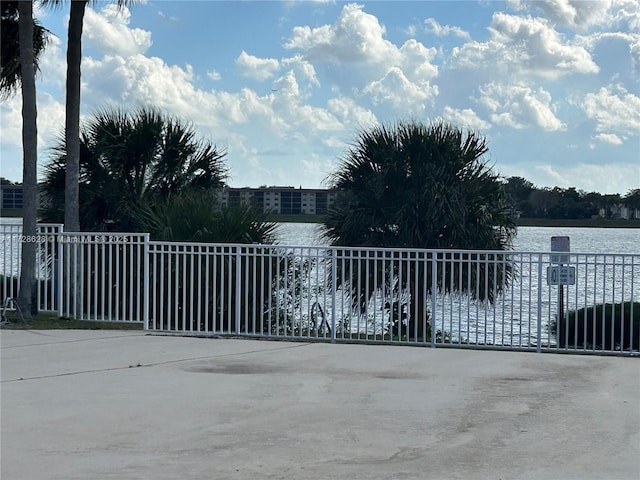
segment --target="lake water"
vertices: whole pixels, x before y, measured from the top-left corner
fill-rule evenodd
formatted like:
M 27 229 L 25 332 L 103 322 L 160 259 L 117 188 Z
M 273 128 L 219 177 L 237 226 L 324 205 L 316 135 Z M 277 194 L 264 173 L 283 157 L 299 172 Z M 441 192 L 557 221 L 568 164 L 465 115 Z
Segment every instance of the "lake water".
M 514 251 L 531 252 L 547 252 L 551 251 L 550 240 L 552 236 L 570 236 L 570 250 L 575 253 L 603 253 L 640 254 L 640 229 L 628 228 L 589 228 L 567 227 L 518 227 L 514 246 Z M 321 225 L 310 223 L 282 223 L 278 225 L 277 232 L 278 243 L 283 245 L 300 246 L 320 246 L 328 244 L 322 237 Z
M 547 252 L 551 251 L 550 242 L 551 236 L 570 236 L 570 250 L 575 253 L 603 253 L 640 254 L 640 229 L 634 228 L 591 228 L 569 227 L 518 227 L 514 245 L 514 251 L 531 252 Z M 279 223 L 276 233 L 278 243 L 282 245 L 295 246 L 321 246 L 328 244 L 322 237 L 321 225 L 313 223 Z M 21 224 L 21 218 L 0 218 L 0 223 Z

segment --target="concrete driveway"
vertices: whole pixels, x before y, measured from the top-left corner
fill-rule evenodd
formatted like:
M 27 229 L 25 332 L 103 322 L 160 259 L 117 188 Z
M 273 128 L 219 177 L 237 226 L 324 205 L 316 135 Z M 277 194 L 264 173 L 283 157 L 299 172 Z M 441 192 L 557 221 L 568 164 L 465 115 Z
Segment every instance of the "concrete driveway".
M 382 346 L 318 344 L 154 336 L 128 331 L 5 331 L 1 331 L 1 477 L 8 480 L 53 479 L 494 479 L 640 479 L 640 360 L 628 358 Z

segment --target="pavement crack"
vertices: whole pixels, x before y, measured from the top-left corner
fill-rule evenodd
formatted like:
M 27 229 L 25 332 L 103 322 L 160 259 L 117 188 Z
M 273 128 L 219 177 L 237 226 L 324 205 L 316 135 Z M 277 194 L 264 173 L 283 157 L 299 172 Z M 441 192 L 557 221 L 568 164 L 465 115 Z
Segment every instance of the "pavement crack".
M 37 380 L 63 377 L 86 374 L 109 372 L 123 370 L 128 370 L 136 368 L 151 367 L 194 361 L 218 358 L 247 355 L 259 353 L 266 353 L 303 347 L 313 345 L 310 343 L 301 343 L 294 345 L 289 345 L 284 347 L 274 348 L 258 349 L 249 351 L 193 357 L 182 358 L 156 362 L 144 363 L 138 362 L 125 366 L 112 367 L 95 369 L 91 369 L 37 376 L 21 377 L 0 381 L 1 384 L 5 384 L 31 380 Z

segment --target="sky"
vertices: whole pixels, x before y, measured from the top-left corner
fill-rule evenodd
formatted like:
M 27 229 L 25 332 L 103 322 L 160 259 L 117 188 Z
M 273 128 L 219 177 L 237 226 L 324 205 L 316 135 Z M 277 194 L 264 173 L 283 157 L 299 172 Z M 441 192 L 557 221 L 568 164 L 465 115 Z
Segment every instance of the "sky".
M 105 107 L 155 106 L 195 126 L 202 138 L 225 150 L 231 187 L 288 186 L 323 189 L 360 132 L 376 125 L 392 125 L 400 121 L 446 121 L 486 137 L 490 149 L 486 159 L 501 176 L 522 176 L 540 188 L 557 186 L 593 192 L 624 194 L 640 186 L 640 3 L 635 0 L 467 1 L 367 1 L 354 3 L 333 1 L 164 1 L 146 0 L 118 10 L 112 2 L 94 2 L 85 14 L 82 72 L 82 119 Z M 63 128 L 67 8 L 56 11 L 37 9 L 36 16 L 54 35 L 42 59 L 38 83 L 39 166 L 42 171 Z M 17 182 L 22 179 L 21 102 L 19 95 L 1 103 L 0 175 Z

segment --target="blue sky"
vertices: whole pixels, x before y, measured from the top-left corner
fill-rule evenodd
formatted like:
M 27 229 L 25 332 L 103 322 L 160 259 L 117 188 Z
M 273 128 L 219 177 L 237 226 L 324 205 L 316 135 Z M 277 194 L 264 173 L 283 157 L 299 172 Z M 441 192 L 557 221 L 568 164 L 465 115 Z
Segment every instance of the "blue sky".
M 502 176 L 523 176 L 539 187 L 575 187 L 587 191 L 622 194 L 640 186 L 640 7 L 635 0 L 577 1 L 383 1 L 354 3 L 331 1 L 145 1 L 119 11 L 109 2 L 95 2 L 87 12 L 84 26 L 82 112 L 84 117 L 107 105 L 119 106 L 154 105 L 195 125 L 202 136 L 226 151 L 231 186 L 286 185 L 321 188 L 361 129 L 408 119 L 426 121 L 444 119 L 487 136 L 490 149 L 488 159 Z M 48 153 L 64 123 L 64 90 L 67 10 L 37 11 L 38 18 L 55 36 L 44 56 L 38 83 L 40 165 L 46 165 Z M 15 97 L 1 104 L 0 175 L 16 181 L 21 179 L 20 98 Z

